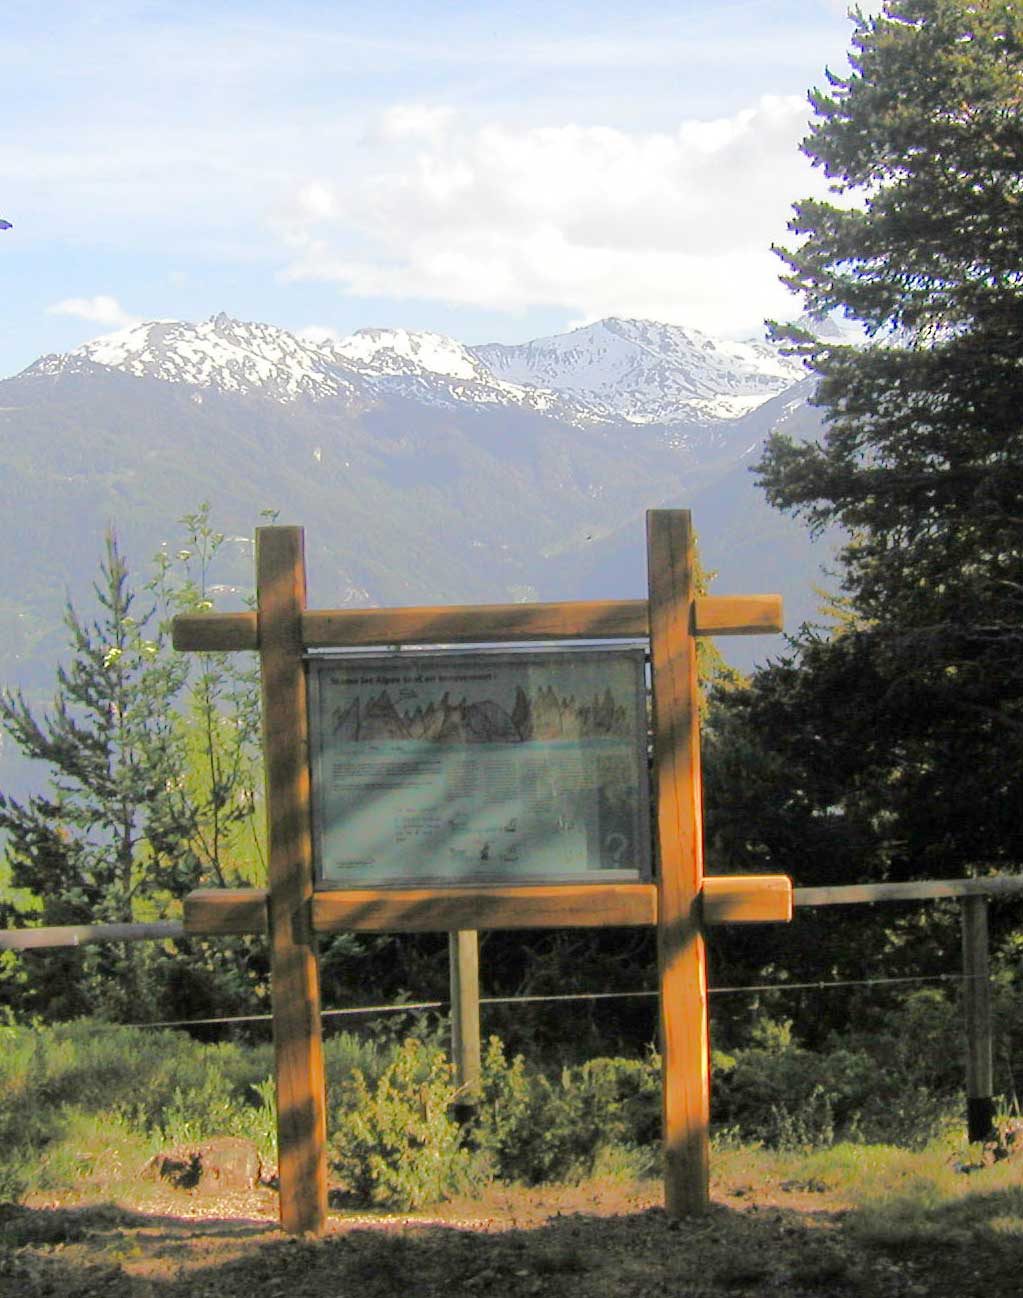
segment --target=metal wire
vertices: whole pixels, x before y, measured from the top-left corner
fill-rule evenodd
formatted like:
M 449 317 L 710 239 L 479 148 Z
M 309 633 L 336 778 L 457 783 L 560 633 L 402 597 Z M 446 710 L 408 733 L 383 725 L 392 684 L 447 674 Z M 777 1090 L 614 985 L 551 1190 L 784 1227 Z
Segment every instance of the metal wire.
M 868 986 L 929 982 L 959 982 L 975 980 L 985 976 L 954 973 L 864 979 L 762 984 L 734 987 L 713 987 L 708 989 L 708 995 L 736 994 L 773 991 L 824 990 L 837 987 Z M 603 992 L 493 997 L 480 997 L 480 1006 L 489 1005 L 606 1000 L 613 999 L 657 998 L 657 990 L 639 990 L 624 992 Z M 366 1016 L 448 1009 L 451 1002 L 444 1000 L 321 1010 L 321 1018 Z M 168 1028 L 271 1021 L 272 1014 L 252 1015 L 138 1023 L 130 1026 Z

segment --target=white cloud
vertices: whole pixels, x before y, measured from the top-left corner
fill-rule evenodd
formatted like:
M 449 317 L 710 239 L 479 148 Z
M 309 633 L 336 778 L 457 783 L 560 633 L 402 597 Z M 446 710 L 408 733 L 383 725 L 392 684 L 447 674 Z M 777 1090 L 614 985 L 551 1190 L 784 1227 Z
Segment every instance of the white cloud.
M 742 331 L 767 314 L 798 314 L 798 304 L 778 283 L 779 264 L 769 245 L 784 238 L 792 200 L 821 190 L 823 182 L 797 150 L 807 125 L 808 107 L 800 96 L 766 96 L 728 117 L 683 121 L 674 131 L 646 132 L 599 126 L 466 125 L 456 116 L 423 109 L 423 129 L 376 132 L 372 162 L 359 173 L 321 179 L 300 188 L 286 210 L 279 208 L 274 225 L 291 258 L 281 278 L 335 282 L 354 297 L 417 298 L 506 310 L 555 305 L 586 317 L 615 313 L 694 323 L 722 331 Z M 394 121 L 416 124 L 414 108 L 403 105 Z
M 334 343 L 340 341 L 342 334 L 336 329 L 330 326 L 312 324 L 294 331 L 296 337 L 304 341 L 315 344 Z
M 367 136 L 370 141 L 387 141 L 405 139 L 427 139 L 439 137 L 452 122 L 455 113 L 451 108 L 439 105 L 407 104 L 397 104 L 383 111 L 371 126 Z
M 97 295 L 90 298 L 72 298 L 64 299 L 46 308 L 48 314 L 74 316 L 89 321 L 118 328 L 128 327 L 140 323 L 140 318 L 132 315 L 124 310 L 116 298 L 106 295 Z
M 328 186 L 320 182 L 312 182 L 301 189 L 297 197 L 299 207 L 303 214 L 311 220 L 320 220 L 328 218 L 335 214 L 335 206 L 333 194 Z

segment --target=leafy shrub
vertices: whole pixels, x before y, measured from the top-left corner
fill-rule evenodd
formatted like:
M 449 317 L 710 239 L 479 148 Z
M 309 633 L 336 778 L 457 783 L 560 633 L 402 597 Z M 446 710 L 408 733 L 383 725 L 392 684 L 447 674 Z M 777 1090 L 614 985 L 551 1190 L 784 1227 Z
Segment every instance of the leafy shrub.
M 829 1050 L 815 1053 L 793 1043 L 787 1024 L 761 1023 L 756 1032 L 757 1045 L 726 1055 L 713 1053 L 712 1111 L 715 1123 L 745 1138 L 777 1149 L 825 1148 L 838 1141 L 888 1142 L 921 1149 L 946 1119 L 956 1095 L 949 1078 L 959 1076 L 959 1050 L 952 1051 L 954 1071 L 950 1073 L 947 1058 L 942 1061 L 941 1086 L 927 1085 L 924 1074 L 930 1047 L 925 1028 L 937 1032 L 946 1044 L 950 1007 L 930 991 L 911 997 L 902 1017 L 892 1016 L 889 1035 L 833 1037 Z
M 533 1184 L 554 1180 L 576 1180 L 595 1175 L 598 1168 L 648 1166 L 652 1159 L 640 1152 L 658 1139 L 660 1128 L 660 1077 L 658 1060 L 597 1059 L 575 1067 L 565 1067 L 556 1081 L 538 1072 L 528 1073 L 521 1055 L 508 1064 L 500 1041 L 492 1037 L 484 1061 L 479 1128 L 475 1139 L 491 1158 L 494 1171 L 503 1179 Z
M 874 1064 L 864 1053 L 839 1050 L 820 1056 L 788 1042 L 768 1048 L 758 1047 L 735 1052 L 734 1057 L 716 1056 L 712 1095 L 715 1122 L 737 1127 L 744 1137 L 777 1148 L 830 1146 L 838 1134 L 847 1135 L 855 1130 L 856 1121 L 878 1080 Z
M 189 1144 L 224 1135 L 241 1137 L 253 1141 L 265 1166 L 275 1165 L 277 1158 L 276 1088 L 272 1075 L 245 1088 L 244 1094 L 230 1084 L 224 1073 L 214 1066 L 210 1069 L 201 1086 L 175 1089 L 170 1102 L 163 1111 L 158 1128 L 164 1142 L 171 1145 Z
M 451 1066 L 440 1053 L 409 1037 L 372 1085 L 359 1067 L 341 1088 L 340 1102 L 334 1113 L 330 1160 L 351 1194 L 364 1202 L 410 1209 L 466 1191 L 482 1175 L 482 1161 L 462 1144 L 460 1128 L 449 1113 L 457 1094 Z
M 64 1105 L 57 1133 L 35 1156 L 30 1164 L 27 1188 L 38 1190 L 60 1190 L 70 1186 L 80 1189 L 90 1181 L 102 1185 L 107 1194 L 113 1184 L 134 1182 L 140 1168 L 157 1146 L 154 1137 L 141 1132 L 115 1113 L 105 1114 L 98 1120 L 96 1115 Z
M 412 1037 L 401 1044 L 342 1032 L 324 1041 L 332 1163 L 353 1195 L 366 1202 L 411 1207 L 467 1190 L 487 1176 L 529 1184 L 613 1175 L 641 1175 L 654 1167 L 659 1155 L 661 1087 L 659 1059 L 601 1058 L 549 1072 L 507 1055 L 501 1041 L 492 1037 L 485 1052 L 477 1119 L 464 1131 L 456 1125 L 450 1106 L 458 1097 L 451 1070 L 434 1036 Z M 255 1141 L 266 1165 L 276 1162 L 276 1118 L 269 1046 L 203 1045 L 179 1034 L 83 1021 L 51 1026 L 0 1024 L 0 1197 L 17 1198 L 28 1188 L 88 1176 L 79 1155 L 93 1147 L 84 1135 L 90 1127 L 110 1135 L 112 1156 L 126 1160 L 131 1149 L 235 1134 Z M 846 1139 L 922 1147 L 954 1110 L 962 1127 L 958 1007 L 939 993 L 926 991 L 910 995 L 877 1033 L 848 1033 L 814 1053 L 794 1042 L 788 1024 L 761 1020 L 749 1046 L 712 1056 L 712 1102 L 718 1146 L 752 1141 L 778 1149 L 827 1149 Z
M 343 1087 L 357 1068 L 371 1085 L 379 1078 L 393 1057 L 394 1048 L 386 1046 L 374 1038 L 364 1038 L 352 1033 L 342 1032 L 325 1039 L 323 1045 L 324 1069 L 328 1094 Z

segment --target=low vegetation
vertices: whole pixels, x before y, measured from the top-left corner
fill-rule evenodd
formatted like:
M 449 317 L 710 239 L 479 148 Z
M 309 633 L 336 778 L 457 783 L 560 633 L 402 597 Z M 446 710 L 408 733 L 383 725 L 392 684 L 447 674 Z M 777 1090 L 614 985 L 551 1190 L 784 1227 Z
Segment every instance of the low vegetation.
M 982 1149 L 964 1145 L 960 1095 L 932 1090 L 924 1106 L 917 1086 L 935 1047 L 926 1038 L 899 1060 L 884 1041 L 873 1058 L 855 1041 L 818 1053 L 794 1044 L 785 1025 L 763 1024 L 755 1044 L 715 1060 L 715 1132 L 710 1216 L 682 1223 L 664 1217 L 658 1173 L 659 1078 L 657 1056 L 599 1059 L 545 1071 L 489 1041 L 478 1119 L 462 1130 L 451 1115 L 456 1092 L 437 1034 L 422 1020 L 405 1040 L 338 1035 L 325 1042 L 329 1095 L 332 1207 L 328 1236 L 314 1243 L 278 1239 L 273 1184 L 275 1127 L 269 1046 L 198 1043 L 184 1034 L 81 1021 L 61 1025 L 0 1027 L 0 1290 L 9 1281 L 26 1298 L 58 1292 L 77 1295 L 208 1294 L 240 1298 L 285 1272 L 294 1291 L 318 1298 L 350 1291 L 386 1298 L 407 1292 L 411 1275 L 420 1294 L 495 1292 L 529 1296 L 567 1285 L 577 1298 L 658 1293 L 777 1296 L 827 1293 L 835 1298 L 949 1298 L 973 1291 L 1004 1298 L 1016 1292 L 1023 1214 L 1020 1157 L 985 1163 Z M 260 1149 L 265 1186 L 230 1201 L 140 1178 L 152 1155 L 222 1135 L 246 1137 Z
M 402 1039 L 339 1034 L 325 1041 L 331 1172 L 337 1195 L 350 1204 L 410 1210 L 495 1183 L 527 1186 L 651 1175 L 659 1163 L 660 1063 L 653 1051 L 640 1058 L 598 1058 L 557 1068 L 509 1056 L 500 1040 L 492 1037 L 485 1052 L 482 1089 L 475 1119 L 463 1129 L 453 1114 L 458 1092 L 436 1028 L 420 1020 L 416 1034 Z M 267 1045 L 203 1044 L 181 1033 L 81 1020 L 61 1025 L 3 1026 L 0 1056 L 0 1198 L 16 1201 L 30 1191 L 57 1190 L 109 1177 L 118 1167 L 129 1180 L 156 1151 L 221 1136 L 239 1136 L 254 1141 L 269 1179 L 276 1160 L 271 1048 Z M 827 1051 L 809 1051 L 793 1041 L 788 1025 L 762 1022 L 747 1047 L 713 1056 L 715 1140 L 720 1149 L 752 1147 L 786 1153 L 879 1145 L 919 1151 L 961 1126 L 963 1103 L 954 1080 L 938 1066 L 956 1010 L 933 992 L 919 992 L 885 1038 L 833 1040 Z M 926 1019 L 934 1035 L 907 1043 L 905 1031 Z

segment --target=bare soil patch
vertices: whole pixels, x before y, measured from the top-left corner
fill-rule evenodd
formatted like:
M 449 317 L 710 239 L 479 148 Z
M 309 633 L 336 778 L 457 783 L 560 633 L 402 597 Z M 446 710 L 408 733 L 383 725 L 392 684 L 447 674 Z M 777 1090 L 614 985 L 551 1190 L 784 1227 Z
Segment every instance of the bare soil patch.
M 960 1232 L 911 1246 L 867 1243 L 854 1230 L 855 1210 L 824 1183 L 745 1180 L 734 1175 L 715 1181 L 712 1209 L 704 1218 L 670 1221 L 662 1210 L 660 1183 L 588 1183 L 578 1187 L 495 1188 L 482 1197 L 415 1213 L 332 1212 L 326 1237 L 318 1240 L 292 1240 L 278 1229 L 276 1196 L 268 1189 L 207 1194 L 149 1185 L 113 1203 L 75 1203 L 73 1196 L 35 1197 L 24 1205 L 0 1205 L 0 1294 L 5 1298 L 323 1298 L 455 1298 L 467 1296 L 586 1298 L 720 1298 L 781 1298 L 954 1298 L 981 1292 L 988 1298 L 1018 1298 L 1023 1237 L 986 1234 L 984 1247 Z M 1000 1211 L 994 1194 L 990 1216 Z

